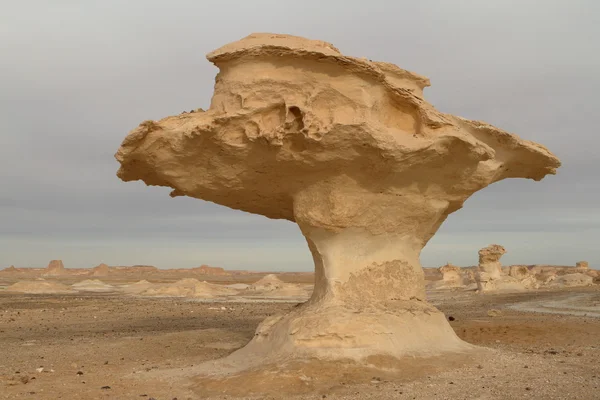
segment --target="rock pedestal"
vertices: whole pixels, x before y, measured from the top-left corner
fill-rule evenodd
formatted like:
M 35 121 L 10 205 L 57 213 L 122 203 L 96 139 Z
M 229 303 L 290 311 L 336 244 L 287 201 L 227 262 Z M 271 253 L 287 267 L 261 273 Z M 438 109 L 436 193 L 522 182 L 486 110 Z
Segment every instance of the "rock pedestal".
M 225 360 L 246 367 L 274 360 L 315 359 L 366 361 L 371 357 L 425 356 L 472 349 L 456 336 L 443 315 L 425 300 L 423 272 L 419 262 L 420 252 L 450 213 L 460 209 L 468 196 L 492 183 L 507 178 L 541 179 L 560 165 L 558 159 L 543 146 L 524 140 L 485 123 L 440 113 L 423 98 L 423 89 L 430 84 L 428 79 L 390 64 L 345 56 L 329 43 L 279 34 L 254 34 L 210 53 L 207 58 L 219 68 L 210 109 L 144 122 L 127 136 L 115 156 L 121 165 L 117 175 L 124 181 L 143 180 L 145 184 L 172 187 L 172 196 L 189 196 L 275 219 L 285 219 L 297 223 L 305 237 L 315 262 L 315 290 L 310 300 L 287 315 L 271 317 L 261 324 L 253 340 Z

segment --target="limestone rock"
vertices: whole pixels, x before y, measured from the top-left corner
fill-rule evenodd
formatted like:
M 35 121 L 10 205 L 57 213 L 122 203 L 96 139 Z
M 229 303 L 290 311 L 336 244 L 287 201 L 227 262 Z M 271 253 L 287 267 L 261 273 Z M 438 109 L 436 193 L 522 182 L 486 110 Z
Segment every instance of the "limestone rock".
M 102 263 L 92 269 L 91 275 L 94 276 L 108 276 L 110 271 L 110 267 L 107 265 L 103 263 Z
M 442 274 L 442 279 L 445 281 L 455 282 L 459 282 L 462 280 L 461 269 L 460 267 L 447 263 L 447 264 L 439 268 L 439 270 Z
M 4 273 L 7 274 L 13 274 L 17 272 L 19 270 L 13 265 L 10 266 L 2 269 L 0 269 L 0 274 Z
M 558 276 L 547 284 L 552 287 L 572 287 L 589 286 L 593 285 L 594 278 L 586 274 L 580 273 L 565 274 L 567 275 Z
M 52 260 L 47 267 L 43 274 L 45 276 L 55 276 L 66 275 L 67 273 L 64 266 L 62 261 L 60 260 Z
M 479 250 L 479 267 L 476 278 L 479 292 L 502 291 L 519 291 L 527 289 L 537 289 L 540 285 L 536 277 L 529 270 L 527 266 L 521 265 L 517 265 L 502 267 L 500 259 L 506 252 L 505 248 L 495 244 Z
M 576 262 L 576 269 L 581 270 L 585 270 L 589 269 L 589 263 L 586 261 L 580 261 Z
M 70 286 L 76 291 L 89 292 L 110 292 L 115 290 L 115 287 L 109 284 L 107 284 L 99 280 L 95 279 L 88 279 L 74 284 Z
M 206 265 L 202 265 L 199 267 L 193 268 L 192 267 L 191 272 L 197 273 L 203 275 L 220 275 L 224 276 L 227 275 L 231 275 L 221 267 L 213 267 Z
M 210 109 L 144 122 L 127 135 L 115 157 L 121 165 L 117 175 L 124 181 L 142 180 L 149 185 L 172 187 L 172 196 L 189 196 L 260 215 L 297 222 L 306 239 L 315 263 L 315 288 L 310 300 L 284 316 L 272 317 L 260 325 L 251 343 L 229 356 L 226 363 L 244 369 L 251 363 L 260 364 L 292 357 L 356 360 L 362 362 L 370 356 L 397 357 L 435 354 L 473 349 L 458 338 L 444 316 L 426 301 L 419 253 L 450 213 L 458 210 L 473 193 L 505 178 L 528 178 L 538 181 L 561 165 L 558 159 L 544 147 L 479 121 L 473 121 L 439 112 L 424 99 L 423 89 L 430 84 L 428 79 L 390 64 L 345 56 L 330 43 L 286 35 L 254 34 L 209 53 L 208 59 L 219 68 Z
M 478 289 L 482 292 L 496 290 L 498 285 L 502 279 L 502 266 L 500 262 L 500 259 L 506 252 L 505 248 L 499 245 L 493 244 L 479 250 L 479 266 L 477 276 Z
M 460 267 L 447 263 L 447 264 L 438 268 L 438 270 L 442 275 L 442 279 L 439 281 L 434 281 L 430 283 L 427 287 L 431 289 L 444 289 L 455 288 L 464 286 L 465 282 L 462 272 Z
M 276 274 L 267 274 L 256 282 L 248 286 L 246 291 L 253 292 L 271 297 L 306 297 L 311 290 L 310 285 L 306 285 L 287 283 L 278 278 Z

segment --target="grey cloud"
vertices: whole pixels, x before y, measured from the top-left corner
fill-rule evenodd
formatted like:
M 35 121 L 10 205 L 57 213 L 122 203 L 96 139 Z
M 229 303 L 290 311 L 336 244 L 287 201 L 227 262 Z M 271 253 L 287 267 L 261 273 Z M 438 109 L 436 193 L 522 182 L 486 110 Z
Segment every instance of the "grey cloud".
M 347 54 L 392 62 L 430 77 L 433 85 L 425 91 L 428 99 L 442 111 L 486 121 L 548 146 L 564 163 L 557 176 L 538 182 L 514 180 L 497 183 L 470 198 L 463 209 L 452 215 L 423 252 L 423 264 L 433 266 L 455 256 L 454 262 L 472 262 L 478 247 L 497 241 L 509 247 L 508 260 L 568 260 L 583 258 L 600 267 L 600 253 L 590 237 L 598 237 L 600 183 L 597 174 L 600 142 L 592 123 L 598 108 L 600 54 L 594 50 L 599 32 L 600 3 L 592 0 L 575 2 L 526 0 L 399 2 L 383 1 L 303 1 L 302 6 L 290 1 L 274 0 L 202 2 L 195 0 L 165 1 L 147 0 L 88 2 L 31 0 L 4 7 L 0 20 L 0 122 L 0 265 L 39 264 L 59 255 L 75 264 L 94 264 L 110 250 L 114 263 L 125 263 L 140 258 L 163 265 L 197 264 L 210 261 L 224 266 L 259 265 L 310 268 L 310 256 L 295 225 L 250 215 L 192 199 L 169 199 L 167 189 L 120 182 L 115 175 L 118 165 L 112 156 L 127 132 L 143 120 L 154 119 L 198 107 L 208 108 L 216 70 L 203 56 L 211 50 L 256 31 L 284 32 L 330 41 Z M 221 254 L 198 252 L 188 243 L 222 249 L 229 243 L 242 255 Z M 163 242 L 175 249 L 172 262 L 155 248 Z M 86 243 L 80 250 L 67 246 L 72 241 Z M 274 247 L 287 249 L 267 254 Z M 262 265 L 256 257 L 267 257 Z

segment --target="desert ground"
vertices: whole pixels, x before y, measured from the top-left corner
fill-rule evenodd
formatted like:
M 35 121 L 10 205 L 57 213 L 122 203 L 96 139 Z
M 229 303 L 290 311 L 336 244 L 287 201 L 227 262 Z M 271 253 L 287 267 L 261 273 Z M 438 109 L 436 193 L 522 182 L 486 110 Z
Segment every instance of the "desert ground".
M 428 299 L 445 314 L 459 338 L 481 347 L 481 352 L 467 357 L 403 360 L 406 364 L 388 372 L 342 366 L 302 366 L 300 374 L 260 375 L 256 380 L 211 382 L 196 378 L 197 367 L 224 356 L 245 345 L 253 336 L 257 326 L 266 316 L 288 311 L 309 297 L 311 274 L 280 274 L 277 279 L 284 285 L 305 290 L 282 291 L 265 285 L 252 291 L 253 282 L 265 280 L 265 274 L 225 276 L 205 275 L 202 281 L 238 290 L 209 298 L 188 290 L 172 291 L 179 276 L 170 279 L 166 272 L 149 285 L 157 285 L 149 295 L 140 294 L 140 290 L 127 291 L 136 280 L 127 281 L 124 276 L 103 276 L 94 281 L 88 277 L 64 276 L 38 278 L 32 282 L 57 284 L 65 293 L 17 293 L 6 289 L 24 277 L 12 274 L 0 278 L 0 398 L 5 399 L 214 399 L 237 398 L 277 399 L 281 398 L 330 399 L 600 399 L 600 285 L 583 287 L 482 294 L 462 289 L 428 291 Z

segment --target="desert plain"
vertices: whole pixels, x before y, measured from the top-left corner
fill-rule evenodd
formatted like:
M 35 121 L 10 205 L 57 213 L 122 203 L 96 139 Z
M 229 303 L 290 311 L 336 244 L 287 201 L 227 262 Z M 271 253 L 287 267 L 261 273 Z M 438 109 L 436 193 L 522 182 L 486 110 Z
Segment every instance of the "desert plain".
M 327 364 L 307 365 L 292 373 L 280 373 L 239 380 L 212 382 L 197 378 L 209 361 L 221 358 L 244 346 L 253 337 L 260 322 L 271 315 L 289 312 L 309 297 L 314 277 L 312 273 L 277 273 L 231 272 L 204 267 L 186 270 L 160 270 L 150 267 L 98 267 L 94 269 L 65 269 L 55 262 L 45 269 L 4 269 L 0 276 L 0 399 L 223 399 L 228 398 L 289 399 L 591 399 L 600 398 L 600 285 L 577 287 L 545 287 L 518 291 L 483 293 L 467 285 L 448 287 L 438 269 L 425 269 L 428 301 L 444 313 L 454 331 L 462 339 L 481 348 L 482 352 L 463 356 L 446 355 L 440 358 L 405 360 L 386 371 L 385 365 L 361 366 Z M 469 276 L 468 269 L 461 267 L 461 275 Z

